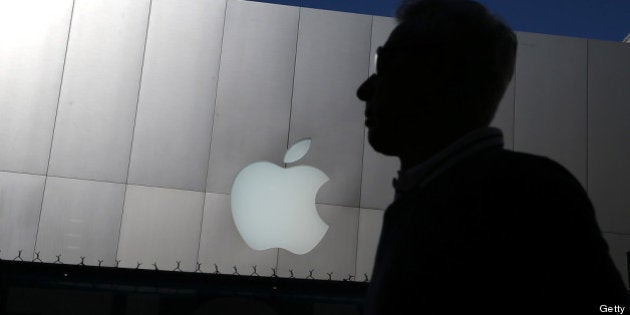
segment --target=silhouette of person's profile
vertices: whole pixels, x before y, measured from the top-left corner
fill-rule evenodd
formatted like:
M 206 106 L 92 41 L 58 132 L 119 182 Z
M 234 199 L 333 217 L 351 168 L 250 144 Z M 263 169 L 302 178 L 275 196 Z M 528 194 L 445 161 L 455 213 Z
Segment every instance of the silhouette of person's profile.
M 598 314 L 601 304 L 630 303 L 619 273 L 614 266 L 594 215 L 592 204 L 579 182 L 562 166 L 547 158 L 503 149 L 503 138 L 500 130 L 489 126 L 514 71 L 518 39 L 512 30 L 478 3 L 464 0 L 418 0 L 403 2 L 397 12 L 398 24 L 384 45 L 377 49 L 376 70 L 358 89 L 357 97 L 366 103 L 366 123 L 369 143 L 377 152 L 398 157 L 402 163 L 398 178 L 393 181 L 397 196 L 385 213 L 371 281 L 365 306 L 365 314 L 400 314 L 404 313 L 437 314 L 479 313 L 484 314 Z

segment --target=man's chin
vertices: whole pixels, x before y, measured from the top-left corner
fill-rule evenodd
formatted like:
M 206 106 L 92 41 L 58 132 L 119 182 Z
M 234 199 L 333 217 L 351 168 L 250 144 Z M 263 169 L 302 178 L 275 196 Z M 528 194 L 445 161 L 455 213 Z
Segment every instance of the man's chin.
M 368 141 L 371 146 L 375 151 L 388 156 L 397 156 L 397 147 L 393 137 L 388 137 L 384 136 L 376 130 L 372 129 L 368 129 Z

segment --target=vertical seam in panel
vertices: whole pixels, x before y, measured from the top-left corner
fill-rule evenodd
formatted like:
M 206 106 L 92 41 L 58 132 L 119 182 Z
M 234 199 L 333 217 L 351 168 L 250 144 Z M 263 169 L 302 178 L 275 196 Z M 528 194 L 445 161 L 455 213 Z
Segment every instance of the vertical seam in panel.
M 219 50 L 219 58 L 217 70 L 217 78 L 215 86 L 215 97 L 214 102 L 215 104 L 213 112 L 211 115 L 212 123 L 212 128 L 210 136 L 209 148 L 208 161 L 207 160 L 208 167 L 206 173 L 206 182 L 204 190 L 204 193 L 207 192 L 208 187 L 207 182 L 208 182 L 209 170 L 210 155 L 212 151 L 212 140 L 214 135 L 215 123 L 217 108 L 217 102 L 219 91 L 219 85 L 221 70 L 222 59 L 223 49 L 225 37 L 225 31 L 227 20 L 227 14 L 228 6 L 231 0 L 225 1 L 224 18 L 223 28 L 221 36 L 221 44 Z
M 360 238 L 359 240 L 360 230 L 360 223 L 361 217 L 364 211 L 363 209 L 359 208 L 358 214 L 357 229 L 357 241 L 355 255 L 355 281 L 359 282 L 360 276 L 358 273 L 359 272 L 358 267 L 358 252 L 359 244 Z
M 362 149 L 362 161 L 361 169 L 359 191 L 359 208 L 358 206 L 359 213 L 357 223 L 356 241 L 355 252 L 355 281 L 358 281 L 357 266 L 358 262 L 358 251 L 360 239 L 360 219 L 362 203 L 363 176 L 366 156 L 365 151 L 365 136 L 366 128 L 364 124 L 363 128 Z M 370 24 L 370 43 L 368 55 L 368 67 L 367 76 L 369 79 L 370 73 L 370 68 L 371 64 L 373 47 L 374 23 L 374 17 L 372 14 Z
M 213 111 L 211 115 L 212 123 L 212 128 L 210 136 L 209 150 L 208 157 L 206 174 L 205 179 L 205 187 L 203 191 L 202 212 L 199 234 L 198 242 L 197 257 L 197 263 L 199 263 L 199 255 L 201 246 L 201 242 L 203 233 L 203 224 L 206 213 L 205 212 L 205 207 L 208 191 L 208 179 L 210 167 L 209 163 L 211 159 L 212 145 L 212 140 L 214 135 L 214 131 L 216 124 L 215 122 L 217 109 L 217 102 L 219 90 L 219 84 L 221 69 L 223 49 L 225 37 L 225 32 L 227 21 L 227 14 L 228 6 L 231 1 L 229 0 L 225 0 L 224 18 L 223 29 L 221 35 L 221 44 L 219 50 L 219 58 L 216 76 L 215 92 L 214 107 Z
M 40 206 L 40 210 L 35 237 L 35 243 L 33 249 L 33 256 L 34 258 L 37 242 L 37 241 L 43 210 L 44 197 L 47 184 L 48 174 L 51 158 L 54 135 L 56 126 L 56 122 L 58 113 L 65 70 L 66 63 L 67 59 L 67 55 L 69 48 L 70 37 L 72 26 L 72 21 L 74 16 L 75 0 L 73 0 L 71 11 L 69 24 L 68 29 L 68 34 L 66 44 L 66 48 L 64 54 L 64 59 L 62 67 L 62 71 L 59 86 L 58 96 L 53 124 L 52 132 L 50 142 L 48 161 L 47 163 L 42 194 L 42 198 Z
M 512 120 L 512 152 L 517 150 L 516 139 L 517 127 L 516 129 L 517 123 L 517 118 L 516 120 L 517 112 L 517 85 L 518 69 L 519 51 L 521 51 L 521 40 L 519 37 L 519 32 L 514 32 L 517 40 L 517 46 L 514 63 L 513 82 L 513 102 L 512 107 L 513 111 Z
M 294 96 L 295 83 L 297 63 L 297 60 L 299 44 L 300 24 L 302 7 L 300 7 L 298 11 L 298 28 L 296 34 L 296 41 L 295 48 L 294 61 L 293 82 L 291 92 L 291 99 L 290 108 L 289 115 L 290 113 L 289 120 L 289 126 L 287 134 L 287 144 L 286 148 L 289 149 L 290 140 L 290 136 L 292 116 Z M 284 163 L 285 168 L 288 163 Z
M 590 40 L 587 39 L 586 42 L 586 184 L 586 190 L 588 194 L 589 190 L 589 179 L 589 52 Z
M 145 33 L 145 39 L 141 64 L 140 70 L 140 74 L 136 102 L 135 114 L 131 132 L 131 138 L 129 156 L 126 177 L 124 183 L 124 187 L 123 200 L 120 218 L 118 233 L 118 240 L 116 243 L 116 254 L 114 258 L 114 266 L 118 267 L 116 262 L 118 259 L 118 254 L 121 237 L 123 218 L 126 202 L 129 177 L 131 160 L 135 133 L 135 129 L 137 121 L 138 112 L 142 82 L 144 70 L 144 65 L 146 54 L 147 45 L 149 32 L 150 22 L 152 7 L 152 0 L 149 0 L 149 5 L 147 19 L 147 25 Z
M 517 113 L 516 108 L 516 104 L 517 82 L 517 73 L 516 60 L 514 69 L 513 80 L 514 84 L 513 85 L 513 114 L 512 118 L 513 122 L 512 127 L 512 150 L 516 152 L 516 115 Z
M 299 7 L 298 12 L 298 17 L 297 26 L 295 50 L 294 59 L 293 80 L 291 92 L 291 98 L 289 116 L 289 124 L 287 134 L 287 150 L 289 147 L 290 135 L 292 119 L 292 115 L 294 98 L 295 82 L 297 66 L 297 62 L 299 43 L 300 33 L 301 17 L 302 7 Z M 276 274 L 278 271 L 279 265 L 279 261 L 280 249 L 277 249 L 276 262 Z M 285 169 L 288 163 L 284 163 Z

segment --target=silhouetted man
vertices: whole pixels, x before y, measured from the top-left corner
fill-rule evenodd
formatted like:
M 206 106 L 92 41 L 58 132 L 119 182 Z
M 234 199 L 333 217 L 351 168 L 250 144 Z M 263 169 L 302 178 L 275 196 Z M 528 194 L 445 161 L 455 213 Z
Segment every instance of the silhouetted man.
M 396 198 L 386 211 L 365 309 L 366 314 L 599 314 L 601 305 L 613 306 L 628 302 L 623 282 L 609 256 L 608 249 L 596 221 L 590 200 L 578 181 L 562 166 L 547 158 L 504 150 L 501 130 L 488 127 L 513 73 L 517 43 L 516 35 L 504 24 L 489 14 L 483 6 L 471 1 L 447 1 L 428 0 L 403 2 L 397 13 L 398 24 L 383 47 L 378 49 L 376 73 L 361 85 L 356 95 L 366 103 L 366 122 L 369 142 L 376 151 L 401 158 L 401 169 L 395 182 Z

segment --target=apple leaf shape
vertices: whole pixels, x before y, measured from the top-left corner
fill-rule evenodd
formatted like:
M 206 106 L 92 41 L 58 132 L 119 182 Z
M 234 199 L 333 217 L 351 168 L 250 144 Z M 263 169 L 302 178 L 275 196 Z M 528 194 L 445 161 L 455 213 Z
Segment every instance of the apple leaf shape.
M 300 159 L 305 156 L 310 147 L 311 141 L 310 137 L 297 142 L 288 149 L 284 157 L 284 163 L 292 163 Z

